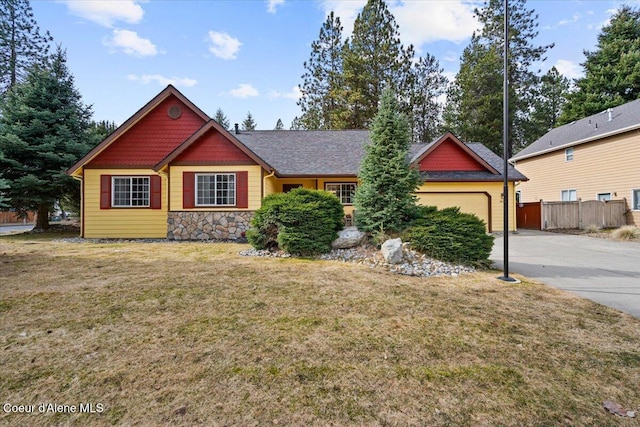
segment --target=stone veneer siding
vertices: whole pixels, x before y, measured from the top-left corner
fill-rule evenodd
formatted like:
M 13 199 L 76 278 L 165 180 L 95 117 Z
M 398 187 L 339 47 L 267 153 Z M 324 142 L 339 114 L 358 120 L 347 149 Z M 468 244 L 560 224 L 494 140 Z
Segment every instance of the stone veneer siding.
M 228 212 L 190 212 L 180 211 L 178 212 L 169 212 L 167 221 L 168 227 L 167 238 L 171 240 L 237 240 L 243 238 L 245 233 L 250 227 L 250 222 L 255 212 L 242 211 Z

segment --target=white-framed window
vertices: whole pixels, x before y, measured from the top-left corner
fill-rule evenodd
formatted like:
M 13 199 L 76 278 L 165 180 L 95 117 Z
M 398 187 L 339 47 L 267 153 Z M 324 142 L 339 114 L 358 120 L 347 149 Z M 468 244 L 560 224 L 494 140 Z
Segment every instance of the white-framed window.
M 343 205 L 352 205 L 357 185 L 356 183 L 325 183 L 325 191 L 331 192 L 335 194 Z
M 150 177 L 120 176 L 112 177 L 112 207 L 150 207 Z
M 612 199 L 612 195 L 611 192 L 606 192 L 604 193 L 598 193 L 597 196 L 597 200 L 600 201 L 608 201 Z
M 632 192 L 632 209 L 635 210 L 640 210 L 640 189 L 633 189 Z
M 196 206 L 236 206 L 236 173 L 203 173 L 195 175 L 196 201 Z
M 574 158 L 574 148 L 572 147 L 565 149 L 565 160 L 568 161 L 572 161 Z
M 522 199 L 522 190 L 516 190 L 515 195 L 515 199 L 516 203 L 521 203 Z
M 561 200 L 564 201 L 577 201 L 577 191 L 574 189 L 570 190 L 562 190 L 561 193 Z

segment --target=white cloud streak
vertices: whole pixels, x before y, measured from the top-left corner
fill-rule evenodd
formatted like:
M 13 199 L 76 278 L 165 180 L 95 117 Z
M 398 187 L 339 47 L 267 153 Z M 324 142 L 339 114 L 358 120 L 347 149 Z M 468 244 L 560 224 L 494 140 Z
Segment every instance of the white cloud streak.
M 229 91 L 229 94 L 234 97 L 241 98 L 256 97 L 260 95 L 258 90 L 250 84 L 246 83 L 238 84 L 238 87 Z
M 119 50 L 130 56 L 141 57 L 155 56 L 158 52 L 156 46 L 148 39 L 142 38 L 134 31 L 118 29 L 114 29 L 111 38 L 107 38 L 104 42 L 104 45 L 115 50 Z
M 275 14 L 277 10 L 277 7 L 280 6 L 284 5 L 285 1 L 286 0 L 267 0 L 267 11 L 272 14 Z
M 269 97 L 274 98 L 282 98 L 296 100 L 296 101 L 300 99 L 302 95 L 302 93 L 299 86 L 295 85 L 297 86 L 292 87 L 291 91 L 289 92 L 280 92 L 275 90 L 271 90 L 269 93 Z
M 579 78 L 583 76 L 583 71 L 580 65 L 574 62 L 567 60 L 560 59 L 556 61 L 555 68 L 565 77 L 570 79 L 574 79 Z
M 138 1 L 132 0 L 109 1 L 107 0 L 67 0 L 65 3 L 70 14 L 86 19 L 105 27 L 112 28 L 116 22 L 121 21 L 130 24 L 135 24 L 141 21 L 144 15 L 144 11 Z
M 159 74 L 149 74 L 141 75 L 131 74 L 127 76 L 127 80 L 140 82 L 144 84 L 148 84 L 153 82 L 157 83 L 162 86 L 166 86 L 170 84 L 175 86 L 188 87 L 192 87 L 197 84 L 197 80 L 189 78 L 170 77 L 166 77 Z
M 222 59 L 236 59 L 239 50 L 242 43 L 237 39 L 228 34 L 223 32 L 209 31 L 208 36 L 210 44 L 209 51 L 214 55 Z

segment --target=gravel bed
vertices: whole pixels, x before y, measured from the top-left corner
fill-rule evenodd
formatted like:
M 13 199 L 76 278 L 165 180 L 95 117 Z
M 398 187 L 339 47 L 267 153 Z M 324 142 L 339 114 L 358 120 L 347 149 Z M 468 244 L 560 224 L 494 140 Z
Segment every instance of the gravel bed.
M 402 263 L 396 264 L 389 264 L 385 262 L 378 250 L 367 247 L 360 247 L 351 249 L 337 249 L 325 254 L 318 256 L 317 259 L 324 260 L 332 260 L 355 263 L 365 265 L 371 268 L 380 268 L 398 274 L 413 276 L 429 277 L 438 276 L 457 276 L 461 274 L 472 273 L 477 270 L 472 267 L 452 264 L 433 259 L 408 248 L 405 247 L 403 257 Z M 240 256 L 277 257 L 282 258 L 291 257 L 291 255 L 282 251 L 272 252 L 265 250 L 248 249 L 240 252 Z

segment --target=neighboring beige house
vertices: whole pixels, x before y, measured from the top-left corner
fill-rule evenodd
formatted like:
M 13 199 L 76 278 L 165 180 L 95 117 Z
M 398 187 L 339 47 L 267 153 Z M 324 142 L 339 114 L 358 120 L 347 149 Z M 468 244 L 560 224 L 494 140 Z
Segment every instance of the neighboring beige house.
M 520 202 L 592 200 L 607 200 L 622 199 L 626 200 L 628 210 L 627 217 L 627 224 L 640 225 L 640 99 L 553 129 L 510 159 L 513 165 L 522 173 L 528 177 L 530 181 L 522 181 L 516 189 Z

